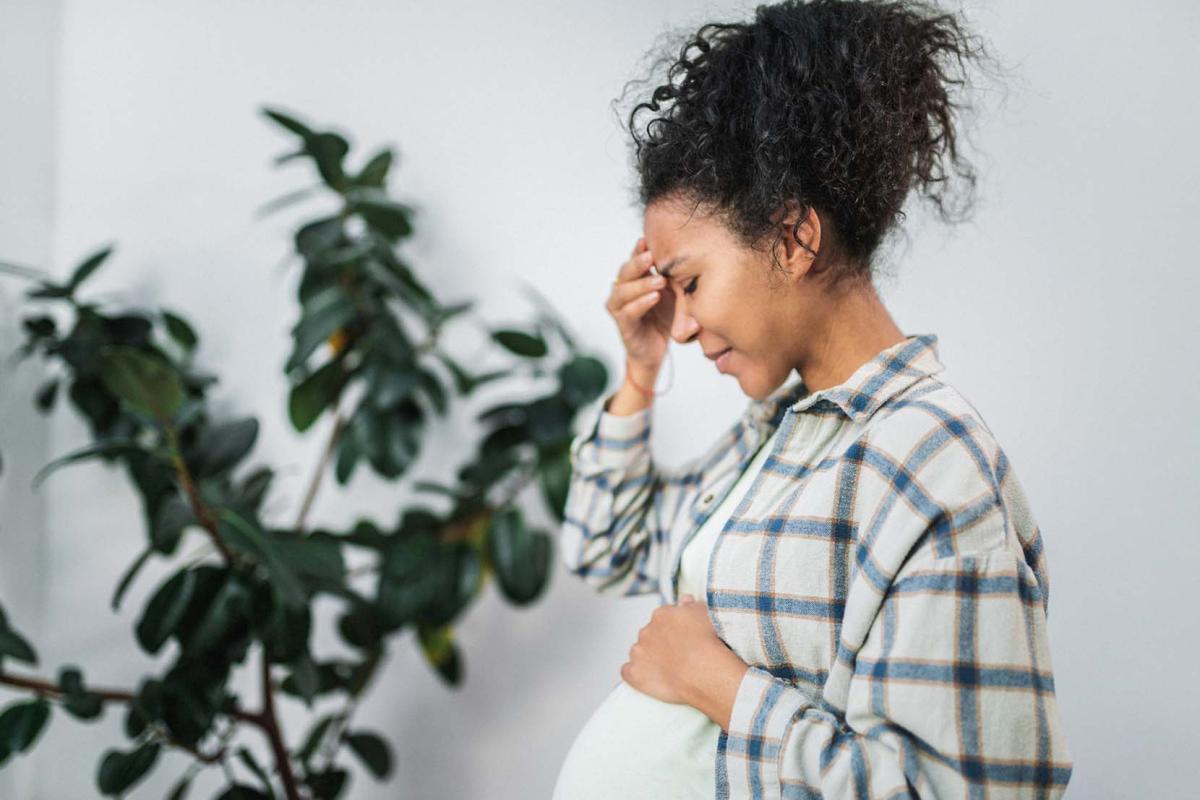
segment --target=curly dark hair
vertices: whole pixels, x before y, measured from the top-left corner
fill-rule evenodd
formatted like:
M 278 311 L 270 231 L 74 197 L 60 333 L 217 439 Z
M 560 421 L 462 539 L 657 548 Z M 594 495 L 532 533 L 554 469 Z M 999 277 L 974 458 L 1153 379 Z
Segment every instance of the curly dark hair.
M 874 256 L 888 233 L 906 219 L 903 207 L 912 187 L 933 204 L 944 223 L 966 220 L 974 206 L 977 174 L 961 154 L 955 131 L 956 112 L 973 107 L 951 98 L 951 87 L 969 84 L 966 61 L 993 62 L 982 41 L 954 16 L 926 3 L 904 0 L 790 0 L 757 7 L 752 23 L 707 23 L 687 37 L 677 55 L 659 56 L 648 79 L 626 84 L 622 101 L 632 85 L 648 85 L 664 64 L 669 65 L 664 82 L 629 112 L 627 126 L 633 138 L 639 200 L 644 207 L 659 199 L 709 206 L 744 243 L 756 250 L 776 232 L 768 244 L 777 267 L 776 245 L 782 240 L 779 210 L 799 211 L 790 233 L 801 246 L 800 223 L 814 207 L 822 222 L 822 244 L 812 272 L 825 273 L 831 287 L 848 281 L 872 279 Z M 960 176 L 966 191 L 956 195 L 950 173 Z

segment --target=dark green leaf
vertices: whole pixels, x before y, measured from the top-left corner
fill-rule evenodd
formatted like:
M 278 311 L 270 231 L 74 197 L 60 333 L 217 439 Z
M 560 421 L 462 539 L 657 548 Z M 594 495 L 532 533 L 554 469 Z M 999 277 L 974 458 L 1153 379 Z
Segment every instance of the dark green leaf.
M 74 292 L 102 263 L 112 252 L 113 247 L 107 247 L 98 251 L 87 258 L 77 267 L 67 285 L 70 292 Z
M 361 456 L 355 437 L 344 435 L 340 439 L 338 445 L 337 459 L 335 467 L 335 478 L 339 484 L 346 484 L 352 475 Z
M 50 714 L 50 703 L 44 699 L 37 699 L 10 705 L 0 716 L 0 752 L 7 754 L 24 752 L 32 747 L 43 730 Z
M 88 459 L 143 450 L 135 440 L 129 439 L 107 439 L 93 445 L 88 446 L 56 459 L 45 466 L 35 476 L 32 483 L 35 488 L 41 484 L 51 473 L 62 467 Z
M 293 662 L 293 668 L 291 678 L 298 695 L 304 699 L 307 705 L 311 706 L 313 700 L 320 690 L 320 675 L 314 662 L 307 654 L 303 654 Z
M 271 485 L 274 473 L 269 467 L 261 467 L 248 474 L 237 490 L 232 504 L 235 510 L 243 516 L 252 517 L 256 515 Z
M 381 474 L 387 477 L 396 477 L 407 469 L 417 456 L 420 449 L 423 424 L 415 405 L 408 403 L 393 411 L 380 416 L 381 432 L 384 438 L 385 453 L 379 462 L 373 462 Z
M 233 511 L 226 509 L 220 513 L 220 531 L 227 542 L 236 549 L 254 556 L 264 563 L 271 574 L 273 584 L 287 604 L 294 607 L 304 605 L 307 600 L 304 588 L 297 576 L 282 558 L 265 533 Z
M 58 685 L 66 694 L 76 694 L 84 691 L 84 686 L 82 673 L 77 667 L 69 666 L 65 666 L 60 669 L 59 676 Z
M 538 477 L 544 500 L 560 523 L 564 521 L 565 509 L 572 472 L 569 450 L 564 449 L 558 452 L 540 459 L 538 466 Z
M 366 650 L 372 650 L 378 647 L 384 631 L 384 627 L 379 613 L 371 605 L 361 604 L 355 606 L 352 610 L 341 617 L 338 622 L 338 632 L 345 641 L 354 647 Z
M 316 722 L 307 736 L 304 744 L 297 753 L 297 757 L 301 762 L 306 764 L 316 752 L 327 731 L 334 720 L 334 715 L 327 715 Z
M 383 188 L 389 171 L 393 161 L 393 153 L 386 149 L 372 157 L 354 180 L 357 185 L 366 187 Z
M 104 320 L 103 326 L 110 339 L 110 344 L 119 345 L 128 345 L 140 350 L 149 344 L 153 326 L 152 320 L 139 313 L 128 313 Z
M 310 187 L 290 192 L 275 198 L 259 207 L 255 213 L 256 218 L 261 219 L 273 213 L 296 203 L 314 194 L 322 186 L 318 185 L 314 187 Z
M 136 627 L 136 633 L 139 644 L 147 653 L 155 654 L 171 635 L 175 633 L 191 602 L 196 585 L 196 576 L 190 569 L 184 569 L 161 586 L 148 603 Z
M 22 320 L 23 325 L 30 337 L 39 339 L 51 337 L 55 335 L 57 330 L 55 320 L 51 317 L 43 315 L 32 317 L 27 317 Z
M 171 312 L 164 310 L 161 312 L 168 334 L 186 351 L 192 351 L 198 343 L 198 338 L 194 330 L 186 320 Z
M 293 327 L 294 348 L 285 368 L 289 372 L 304 365 L 312 353 L 320 346 L 325 343 L 338 331 L 356 318 L 357 310 L 350 298 L 339 288 L 333 287 L 313 297 L 302 309 L 301 320 Z
M 263 107 L 261 110 L 266 116 L 287 130 L 303 138 L 307 138 L 313 136 L 313 131 L 308 127 L 291 116 L 279 110 Z
M 343 165 L 343 161 L 349 150 L 349 143 L 341 136 L 331 132 L 320 132 L 306 138 L 306 150 L 312 158 L 324 182 L 331 188 L 339 192 L 345 191 L 347 183 Z
M 100 696 L 86 691 L 80 671 L 73 667 L 65 667 L 60 671 L 59 684 L 64 693 L 62 704 L 67 711 L 77 718 L 83 720 L 90 720 L 99 717 L 103 709 L 103 701 Z
M 90 693 L 66 697 L 63 702 L 63 707 L 75 718 L 86 721 L 98 718 L 103 710 L 103 699 L 98 695 Z
M 377 778 L 385 778 L 390 774 L 392 766 L 392 758 L 389 746 L 381 737 L 372 733 L 358 732 L 345 734 L 345 741 L 350 748 Z
M 152 549 L 147 549 L 141 553 L 126 571 L 118 583 L 110 602 L 110 606 L 114 611 L 118 609 L 122 600 L 124 595 L 132 583 L 135 577 L 154 552 Z
M 36 406 L 42 413 L 46 413 L 53 409 L 59 387 L 59 379 L 53 378 L 44 383 L 38 390 L 35 399 Z
M 251 451 L 257 438 L 259 427 L 258 421 L 252 417 L 227 421 L 212 425 L 203 430 L 195 449 L 192 460 L 194 473 L 201 478 L 218 474 L 234 466 Z
M 568 443 L 573 437 L 572 425 L 575 411 L 560 396 L 552 395 L 534 401 L 529 405 L 528 428 L 534 440 L 543 447 L 552 447 Z
M 31 290 L 27 293 L 27 297 L 31 299 L 62 299 L 70 297 L 71 291 L 70 287 L 57 285 L 49 282 L 44 282 L 39 288 Z
M 427 369 L 421 369 L 420 374 L 420 387 L 428 398 L 434 409 L 439 415 L 444 416 L 448 409 L 448 400 L 445 390 L 436 374 Z
M 563 397 L 571 407 L 578 408 L 599 397 L 606 387 L 608 379 L 607 369 L 599 360 L 586 356 L 576 356 L 560 368 L 559 376 L 562 386 Z
M 284 603 L 271 584 L 258 584 L 255 588 L 254 611 L 254 624 L 259 638 L 267 649 L 268 656 L 273 663 L 287 663 L 299 658 L 307 652 L 312 623 L 309 606 L 292 607 Z
M 488 537 L 488 553 L 502 593 L 517 605 L 528 604 L 539 595 L 548 583 L 551 544 L 550 537 L 542 532 L 527 530 L 520 509 L 510 507 L 494 514 Z
M 380 410 L 391 408 L 410 395 L 412 391 L 422 380 L 422 373 L 413 362 L 396 363 L 389 360 L 377 359 L 371 362 L 366 369 L 367 387 L 367 396 L 372 406 Z
M 101 793 L 105 795 L 118 795 L 125 792 L 139 781 L 153 766 L 158 756 L 160 745 L 155 742 L 149 742 L 129 752 L 110 750 L 106 752 L 99 767 L 96 780 Z
M 171 417 L 183 401 L 184 393 L 179 374 L 169 363 L 129 347 L 106 348 L 101 354 L 100 375 L 106 387 L 132 409 L 162 421 Z
M 190 788 L 191 781 L 191 777 L 184 777 L 179 780 L 168 796 L 167 800 L 184 800 Z
M 296 430 L 302 432 L 308 429 L 333 402 L 338 397 L 346 377 L 340 361 L 330 361 L 292 388 L 289 397 L 289 417 Z
M 343 769 L 331 768 L 321 772 L 307 775 L 304 782 L 313 792 L 314 800 L 335 800 L 345 788 L 350 773 Z
M 194 625 L 184 625 L 182 620 L 176 625 L 178 637 L 185 652 L 190 656 L 200 657 L 213 651 L 230 640 L 239 641 L 241 630 L 248 629 L 250 622 L 249 615 L 251 596 L 245 585 L 233 574 L 227 576 L 212 598 L 201 597 L 193 588 L 193 595 L 197 602 L 205 603 L 206 607 Z M 143 638 L 139 626 L 139 642 Z
M 480 444 L 480 452 L 485 455 L 497 454 L 529 442 L 529 433 L 524 424 L 502 426 L 489 433 Z
M 298 574 L 334 581 L 345 580 L 345 565 L 340 542 L 337 537 L 327 533 L 317 532 L 302 536 L 289 531 L 280 531 L 272 533 L 273 546 L 280 559 Z
M 492 332 L 492 339 L 514 354 L 519 356 L 531 358 L 539 358 L 545 356 L 548 351 L 545 341 L 541 337 L 515 330 L 498 330 Z
M 10 628 L 4 620 L 0 617 L 0 657 L 7 657 L 35 666 L 38 662 L 36 653 L 25 638 Z
M 307 260 L 311 262 L 317 262 L 321 261 L 325 253 L 339 245 L 343 238 L 343 219 L 339 216 L 318 219 L 310 222 L 301 227 L 294 236 L 294 243 L 297 251 Z
M 190 504 L 183 496 L 177 493 L 172 493 L 159 505 L 150 533 L 152 547 L 155 551 L 168 555 L 174 553 L 185 529 L 198 523 Z
M 379 569 L 378 602 L 380 611 L 389 627 L 398 627 L 416 619 L 437 593 L 439 581 L 437 571 L 432 568 L 439 558 L 439 542 L 432 536 L 413 535 L 397 541 L 384 554 Z
M 264 797 L 268 796 L 274 800 L 275 794 L 266 772 L 258 763 L 251 752 L 246 747 L 239 747 L 237 753 L 238 757 L 242 762 L 261 782 L 267 793 Z
M 459 479 L 475 488 L 480 493 L 484 493 L 493 485 L 510 472 L 518 463 L 518 456 L 514 451 L 510 450 L 483 452 L 476 461 L 465 466 L 458 473 Z
M 410 207 L 389 198 L 385 192 L 375 189 L 352 189 L 347 195 L 347 201 L 350 208 L 361 216 L 366 224 L 389 241 L 408 236 L 412 233 L 411 218 L 413 211 Z
M 454 317 L 469 311 L 474 307 L 474 303 L 470 301 L 466 301 L 455 304 L 441 307 L 438 311 L 437 318 L 437 324 L 441 324 Z
M 448 685 L 457 686 L 462 682 L 463 677 L 462 660 L 449 628 L 420 626 L 418 630 L 418 638 L 427 660 L 439 675 Z

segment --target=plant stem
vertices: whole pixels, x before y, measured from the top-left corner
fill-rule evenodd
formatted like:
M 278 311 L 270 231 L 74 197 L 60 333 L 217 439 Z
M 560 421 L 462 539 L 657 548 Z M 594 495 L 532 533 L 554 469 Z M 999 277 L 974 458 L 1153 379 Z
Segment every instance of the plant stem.
M 24 677 L 5 672 L 0 672 L 0 684 L 31 691 L 40 696 L 58 699 L 66 694 L 57 684 L 40 678 Z M 116 702 L 130 705 L 136 702 L 137 696 L 129 690 L 88 688 L 86 693 L 98 696 L 105 702 Z M 214 754 L 202 753 L 192 747 L 164 737 L 170 745 L 186 751 L 203 763 L 216 763 L 224 758 L 224 748 Z M 257 715 L 242 711 L 236 708 L 227 711 L 228 716 L 241 722 L 263 727 L 263 720 Z
M 233 565 L 234 556 L 220 535 L 215 521 L 200 497 L 198 490 L 182 456 L 174 430 L 169 424 L 164 426 L 173 464 L 196 519 L 207 532 L 227 564 Z
M 263 702 L 263 708 L 260 717 L 262 727 L 268 738 L 276 763 L 276 768 L 280 776 L 288 800 L 302 800 L 287 749 L 283 739 L 275 710 L 270 661 L 265 644 L 262 647 L 262 663 L 261 667 Z
M 336 416 L 335 423 L 320 459 L 312 476 L 297 518 L 294 527 L 297 532 L 303 531 L 307 518 L 337 444 L 348 422 L 347 418 L 339 411 Z

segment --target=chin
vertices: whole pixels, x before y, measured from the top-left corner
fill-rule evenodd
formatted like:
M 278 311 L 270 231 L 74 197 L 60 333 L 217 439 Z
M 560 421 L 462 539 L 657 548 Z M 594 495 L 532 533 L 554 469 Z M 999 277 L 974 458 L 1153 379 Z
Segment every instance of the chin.
M 751 372 L 747 374 L 739 374 L 735 376 L 743 393 L 754 400 L 762 400 L 767 398 L 786 381 L 786 377 L 777 380 L 771 377 Z
M 739 386 L 745 395 L 755 400 L 762 400 L 769 396 L 773 390 L 767 383 L 761 380 L 757 380 L 752 376 L 744 376 L 739 375 L 737 378 Z

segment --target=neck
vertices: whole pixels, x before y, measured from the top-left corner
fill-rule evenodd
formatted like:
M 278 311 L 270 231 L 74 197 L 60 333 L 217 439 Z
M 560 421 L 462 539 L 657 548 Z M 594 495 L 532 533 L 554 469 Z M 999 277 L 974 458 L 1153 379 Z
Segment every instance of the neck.
M 841 384 L 861 366 L 883 350 L 904 340 L 906 336 L 895 323 L 879 298 L 872 283 L 861 287 L 848 290 L 838 298 L 829 298 L 822 304 L 825 311 L 823 323 L 812 337 L 804 337 L 813 345 L 801 354 L 795 368 L 799 373 L 808 392 L 813 392 Z

